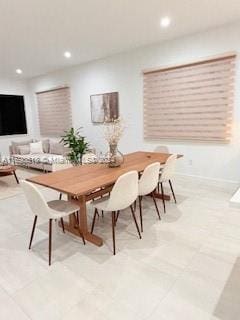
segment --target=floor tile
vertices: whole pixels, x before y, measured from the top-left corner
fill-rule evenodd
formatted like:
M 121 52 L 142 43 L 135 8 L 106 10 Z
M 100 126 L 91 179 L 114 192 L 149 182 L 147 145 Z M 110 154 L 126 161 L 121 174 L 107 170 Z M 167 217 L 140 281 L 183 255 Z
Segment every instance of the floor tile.
M 236 188 L 236 184 L 216 182 L 192 177 L 175 176 L 174 185 L 178 203 L 167 202 L 167 214 L 163 213 L 162 201 L 157 200 L 162 220 L 158 220 L 151 198 L 144 198 L 143 205 L 144 232 L 140 241 L 129 210 L 124 210 L 119 217 L 116 228 L 117 255 L 112 256 L 111 217 L 107 213 L 96 221 L 95 233 L 103 237 L 104 243 L 101 248 L 88 243 L 84 246 L 79 238 L 63 232 L 54 222 L 53 239 L 52 267 L 48 267 L 48 225 L 46 221 L 39 219 L 31 252 L 27 249 L 33 220 L 33 216 L 20 187 L 15 185 L 13 180 L 0 179 L 4 184 L 0 185 L 0 189 L 7 183 L 8 187 L 0 197 L 0 318 L 6 319 L 35 320 L 67 320 L 71 319 L 102 320 L 180 320 L 179 316 L 185 320 L 235 320 L 240 311 L 239 291 L 240 223 L 240 209 L 229 207 L 229 200 Z M 39 186 L 46 200 L 56 199 L 59 193 Z M 19 176 L 24 178 L 30 175 L 40 173 L 33 170 L 19 170 Z M 90 225 L 93 215 L 91 205 L 88 204 L 88 220 Z M 166 185 L 166 193 L 171 192 Z M 137 208 L 137 218 L 139 222 L 139 212 Z
M 5 320 L 5 319 L 14 320 L 16 319 L 21 320 L 30 320 L 30 319 L 23 311 L 13 299 L 1 288 L 0 289 L 0 319 Z
M 83 278 L 78 277 L 65 267 L 58 263 L 55 264 L 55 265 L 49 268 L 49 272 L 36 280 L 13 295 L 14 299 L 29 316 L 31 318 L 35 320 L 39 319 L 59 319 L 75 305 L 81 301 L 84 297 L 93 290 L 93 286 Z
M 171 294 L 165 298 L 153 312 L 149 318 L 146 319 L 149 320 L 194 320 L 218 320 L 218 319 L 214 317 L 209 313 L 207 313 L 201 309 L 195 306 L 188 301 L 181 298 L 181 296 L 174 296 L 174 300 Z

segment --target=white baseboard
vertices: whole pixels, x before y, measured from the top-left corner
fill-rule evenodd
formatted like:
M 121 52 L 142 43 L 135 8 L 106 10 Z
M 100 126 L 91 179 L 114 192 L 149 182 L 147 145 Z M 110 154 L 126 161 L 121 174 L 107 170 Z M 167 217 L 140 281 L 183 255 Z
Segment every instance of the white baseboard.
M 237 184 L 240 185 L 240 181 L 238 181 L 222 179 L 215 178 L 202 176 L 196 175 L 185 174 L 178 172 L 177 172 L 174 174 L 181 176 L 191 177 L 194 178 L 203 179 L 205 180 L 218 182 L 225 183 Z

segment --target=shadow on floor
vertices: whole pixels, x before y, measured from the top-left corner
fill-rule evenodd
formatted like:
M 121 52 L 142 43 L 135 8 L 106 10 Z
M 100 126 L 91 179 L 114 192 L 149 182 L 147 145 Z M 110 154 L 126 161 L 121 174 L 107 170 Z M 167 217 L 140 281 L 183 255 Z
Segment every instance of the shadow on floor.
M 240 318 L 240 257 L 238 257 L 233 267 L 230 275 L 221 295 L 217 305 L 214 312 L 214 315 L 221 320 L 236 320 Z

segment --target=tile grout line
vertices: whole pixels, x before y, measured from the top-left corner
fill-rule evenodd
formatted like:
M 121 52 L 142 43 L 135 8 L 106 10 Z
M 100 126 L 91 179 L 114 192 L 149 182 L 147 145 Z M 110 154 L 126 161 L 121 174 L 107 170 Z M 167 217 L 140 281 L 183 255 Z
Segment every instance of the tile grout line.
M 19 308 L 23 313 L 29 320 L 32 319 L 25 311 L 21 306 L 21 305 L 17 303 L 13 297 L 14 296 L 12 296 L 7 292 L 5 288 L 0 285 L 1 288 L 4 292 L 11 300 L 14 304 L 18 306 Z
M 176 277 L 175 281 L 173 283 L 169 289 L 166 294 L 160 301 L 159 305 L 157 305 L 154 309 L 144 320 L 146 320 L 153 315 L 156 310 L 160 304 L 164 301 L 173 289 L 173 288 L 178 280 L 182 277 L 183 277 L 184 273 L 186 273 L 187 270 L 190 265 L 194 260 L 196 256 L 200 253 L 201 249 L 203 248 L 205 244 L 201 244 L 194 254 L 193 255 L 190 260 L 187 264 L 183 269 L 180 275 Z M 211 228 L 213 229 L 210 230 L 216 229 L 216 228 L 220 223 L 220 217 L 217 217 L 218 221 L 218 224 Z M 209 236 L 207 238 L 208 240 L 211 236 L 212 238 L 211 232 L 209 232 Z

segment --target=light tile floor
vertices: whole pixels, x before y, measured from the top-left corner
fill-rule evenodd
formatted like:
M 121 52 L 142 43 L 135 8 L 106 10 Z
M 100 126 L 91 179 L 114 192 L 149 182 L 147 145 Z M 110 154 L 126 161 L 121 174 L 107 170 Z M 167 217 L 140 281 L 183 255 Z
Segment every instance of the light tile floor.
M 103 237 L 105 242 L 104 247 L 98 248 L 88 243 L 85 247 L 78 238 L 65 234 L 55 225 L 53 243 L 53 264 L 49 268 L 47 262 L 48 224 L 41 220 L 37 227 L 32 252 L 27 249 L 33 218 L 20 188 L 15 186 L 0 200 L 0 319 L 17 320 L 35 319 L 44 320 L 67 319 L 104 320 L 145 320 L 238 320 L 240 316 L 240 209 L 229 207 L 229 199 L 238 186 L 234 184 L 224 184 L 195 178 L 176 176 L 174 185 L 178 201 L 177 206 L 172 202 L 167 203 L 167 214 L 163 214 L 162 203 L 158 203 L 161 211 L 162 221 L 158 221 L 151 198 L 144 199 L 144 231 L 142 240 L 138 239 L 129 211 L 122 212 L 117 223 L 117 256 L 112 256 L 111 220 L 108 214 L 97 220 L 95 232 Z M 58 195 L 53 191 L 41 188 L 47 199 L 54 199 Z M 34 172 L 19 171 L 19 175 L 24 177 Z M 14 184 L 8 176 L 2 183 Z M 91 223 L 92 209 L 89 205 L 89 223 Z

